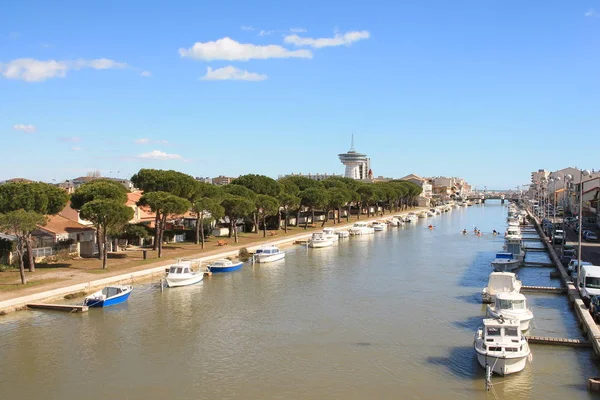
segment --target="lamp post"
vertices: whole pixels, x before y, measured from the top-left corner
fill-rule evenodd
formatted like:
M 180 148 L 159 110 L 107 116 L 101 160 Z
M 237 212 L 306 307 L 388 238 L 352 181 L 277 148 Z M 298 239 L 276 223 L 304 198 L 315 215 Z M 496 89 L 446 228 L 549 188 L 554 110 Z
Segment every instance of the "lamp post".
M 555 223 L 556 217 L 556 204 L 557 200 L 556 195 L 556 183 L 557 181 L 561 181 L 561 177 L 559 176 L 555 176 L 557 177 L 551 177 L 549 178 L 552 183 L 553 181 L 553 198 L 552 202 L 553 208 L 553 224 Z

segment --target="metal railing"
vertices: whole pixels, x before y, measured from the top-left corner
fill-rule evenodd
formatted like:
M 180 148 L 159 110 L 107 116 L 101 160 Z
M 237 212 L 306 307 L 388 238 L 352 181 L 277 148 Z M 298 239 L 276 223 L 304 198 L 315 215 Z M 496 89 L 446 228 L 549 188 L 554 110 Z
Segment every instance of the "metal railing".
M 36 248 L 32 249 L 32 253 L 34 257 L 46 257 L 56 255 L 58 251 L 62 250 L 61 249 L 57 249 L 57 247 L 44 247 L 40 248 Z M 77 253 L 77 244 L 71 244 L 68 248 L 68 252 L 71 253 Z

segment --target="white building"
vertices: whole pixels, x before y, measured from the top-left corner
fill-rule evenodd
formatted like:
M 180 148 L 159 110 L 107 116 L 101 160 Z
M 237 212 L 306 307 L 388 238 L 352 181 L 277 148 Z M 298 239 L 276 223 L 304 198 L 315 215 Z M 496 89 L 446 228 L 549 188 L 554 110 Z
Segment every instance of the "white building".
M 359 180 L 368 180 L 372 179 L 372 173 L 370 163 L 370 159 L 364 154 L 356 152 L 354 148 L 354 140 L 352 136 L 351 147 L 349 151 L 338 155 L 340 160 L 346 167 L 344 176 L 348 178 Z
M 431 198 L 433 194 L 433 188 L 432 184 L 430 184 L 428 180 L 419 176 L 414 174 L 411 174 L 399 179 L 401 180 L 411 182 L 422 188 L 422 192 L 419 196 L 418 202 L 420 206 L 430 206 Z

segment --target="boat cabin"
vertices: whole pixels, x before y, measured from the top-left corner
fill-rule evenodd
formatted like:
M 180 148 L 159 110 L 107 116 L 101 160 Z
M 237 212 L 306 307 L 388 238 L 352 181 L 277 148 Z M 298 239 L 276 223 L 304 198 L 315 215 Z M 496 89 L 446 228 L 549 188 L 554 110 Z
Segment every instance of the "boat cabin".
M 496 310 L 499 311 L 503 310 L 510 311 L 518 311 L 526 309 L 526 299 L 523 294 L 517 293 L 501 292 L 496 295 L 495 306 Z
M 280 252 L 279 248 L 275 247 L 268 247 L 264 248 L 260 248 L 256 250 L 255 254 L 276 254 Z
M 506 259 L 510 260 L 513 258 L 513 254 L 509 252 L 500 252 L 496 253 L 496 259 Z
M 478 330 L 477 337 L 484 340 L 481 345 L 482 349 L 491 352 L 517 352 L 522 350 L 521 337 L 521 331 L 519 327 L 519 321 L 511 319 L 500 318 L 496 319 L 489 318 L 483 320 L 484 326 Z
M 106 298 L 110 298 L 118 295 L 124 292 L 126 288 L 115 286 L 108 286 L 102 289 L 102 295 Z
M 179 265 L 172 265 L 174 266 L 170 266 L 168 273 L 171 274 L 185 274 L 190 273 L 192 272 L 190 267 L 189 266 Z

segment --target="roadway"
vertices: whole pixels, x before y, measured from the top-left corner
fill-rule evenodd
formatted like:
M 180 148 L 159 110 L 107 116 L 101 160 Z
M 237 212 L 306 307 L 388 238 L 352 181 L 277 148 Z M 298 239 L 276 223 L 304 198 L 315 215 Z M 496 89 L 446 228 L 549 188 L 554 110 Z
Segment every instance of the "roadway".
M 582 261 L 586 261 L 590 262 L 595 265 L 600 265 L 600 243 L 588 242 L 582 239 L 582 248 L 581 252 L 582 257 Z M 567 238 L 567 244 L 573 245 L 577 248 L 578 242 L 578 235 L 572 228 L 568 227 L 566 228 Z

